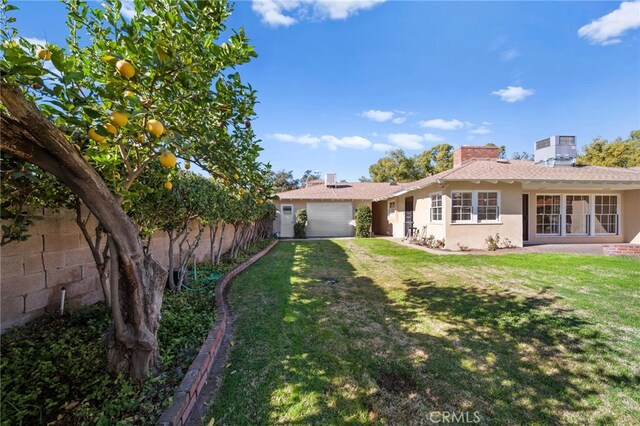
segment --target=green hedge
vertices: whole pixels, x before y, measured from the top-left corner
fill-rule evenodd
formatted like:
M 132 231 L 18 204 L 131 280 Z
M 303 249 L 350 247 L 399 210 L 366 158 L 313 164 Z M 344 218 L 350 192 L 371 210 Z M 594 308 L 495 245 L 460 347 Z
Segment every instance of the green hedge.
M 371 208 L 366 205 L 361 205 L 357 207 L 355 216 L 356 224 L 356 237 L 365 238 L 370 237 L 371 233 L 371 229 L 373 217 Z

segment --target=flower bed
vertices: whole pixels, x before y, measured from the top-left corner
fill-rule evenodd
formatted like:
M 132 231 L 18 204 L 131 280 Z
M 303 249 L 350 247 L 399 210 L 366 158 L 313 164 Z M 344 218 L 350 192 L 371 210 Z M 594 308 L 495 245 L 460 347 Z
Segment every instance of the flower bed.
M 2 424 L 45 424 L 51 422 L 66 424 L 93 423 L 108 425 L 121 421 L 138 424 L 154 424 L 159 415 L 172 403 L 172 396 L 215 322 L 214 287 L 206 275 L 200 280 L 192 280 L 191 287 L 198 291 L 166 292 L 162 309 L 162 319 L 158 334 L 162 363 L 160 373 L 137 385 L 121 375 L 111 376 L 106 371 L 105 351 L 102 336 L 110 321 L 109 313 L 99 304 L 73 311 L 62 316 L 54 313 L 36 320 L 25 327 L 13 329 L 2 337 L 0 371 L 2 378 L 0 387 Z M 271 240 L 258 242 L 232 261 L 227 261 L 215 268 L 220 272 L 226 272 L 266 247 Z

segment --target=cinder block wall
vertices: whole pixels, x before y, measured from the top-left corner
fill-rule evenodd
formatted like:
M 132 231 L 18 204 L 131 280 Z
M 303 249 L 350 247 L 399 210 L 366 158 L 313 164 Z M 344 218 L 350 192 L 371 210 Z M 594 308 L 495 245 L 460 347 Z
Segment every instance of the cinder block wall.
M 74 307 L 89 305 L 104 299 L 96 267 L 90 250 L 79 228 L 75 222 L 75 212 L 65 210 L 56 213 L 44 208 L 42 216 L 29 231 L 30 238 L 23 242 L 13 242 L 1 248 L 0 285 L 0 334 L 13 326 L 22 325 L 50 310 L 59 309 L 62 286 L 66 289 L 66 303 Z M 164 232 L 155 233 L 150 244 L 150 252 L 165 268 L 168 264 L 168 237 Z M 198 261 L 207 260 L 210 255 L 210 231 L 206 229 L 195 254 Z M 229 250 L 233 236 L 233 226 L 225 225 L 223 253 Z M 87 227 L 92 233 L 95 228 L 95 221 L 89 223 Z M 216 239 L 218 245 L 220 241 L 220 234 Z M 192 227 L 196 231 L 196 223 Z M 177 243 L 175 249 L 177 259 Z

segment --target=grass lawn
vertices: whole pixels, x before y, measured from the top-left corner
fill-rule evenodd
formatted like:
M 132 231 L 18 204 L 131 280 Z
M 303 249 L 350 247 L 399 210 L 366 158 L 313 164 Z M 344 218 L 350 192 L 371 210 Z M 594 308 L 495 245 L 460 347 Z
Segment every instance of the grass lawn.
M 637 259 L 570 255 L 518 254 L 499 256 L 437 256 L 376 239 L 296 242 L 282 242 L 266 257 L 235 280 L 229 297 L 236 314 L 236 332 L 221 391 L 209 414 L 217 424 L 419 424 L 443 419 L 438 412 L 463 413 L 473 422 L 478 414 L 482 423 L 575 424 L 604 423 L 631 424 L 640 419 L 640 263 Z

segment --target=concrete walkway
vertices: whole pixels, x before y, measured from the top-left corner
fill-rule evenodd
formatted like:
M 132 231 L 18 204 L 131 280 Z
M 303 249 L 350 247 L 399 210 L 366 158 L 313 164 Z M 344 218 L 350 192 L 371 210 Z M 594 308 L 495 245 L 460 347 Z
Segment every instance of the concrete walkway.
M 411 244 L 399 238 L 387 237 L 375 237 L 385 239 L 415 249 L 422 250 L 435 255 L 497 255 L 527 253 L 545 253 L 568 254 L 593 255 L 603 255 L 602 244 L 555 244 L 533 245 L 527 245 L 523 247 L 508 249 L 502 249 L 495 251 L 482 250 L 458 251 L 454 251 L 434 249 L 429 248 L 415 244 Z

